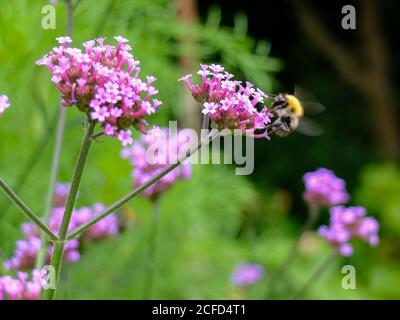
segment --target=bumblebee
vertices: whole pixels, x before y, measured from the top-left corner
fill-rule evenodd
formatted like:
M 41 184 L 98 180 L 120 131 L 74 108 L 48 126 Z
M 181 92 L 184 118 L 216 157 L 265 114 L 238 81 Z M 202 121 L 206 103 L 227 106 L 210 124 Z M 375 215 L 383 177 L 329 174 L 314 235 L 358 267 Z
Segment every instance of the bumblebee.
M 296 86 L 295 94 L 283 94 L 283 93 L 273 96 L 273 100 L 270 106 L 270 109 L 275 119 L 270 126 L 269 134 L 274 133 L 279 136 L 284 137 L 296 130 L 305 135 L 316 136 L 321 134 L 322 132 L 321 128 L 316 124 L 304 116 L 305 111 L 309 111 L 320 112 L 324 110 L 323 106 L 316 102 L 302 102 L 306 101 L 299 97 L 305 96 L 305 93 Z

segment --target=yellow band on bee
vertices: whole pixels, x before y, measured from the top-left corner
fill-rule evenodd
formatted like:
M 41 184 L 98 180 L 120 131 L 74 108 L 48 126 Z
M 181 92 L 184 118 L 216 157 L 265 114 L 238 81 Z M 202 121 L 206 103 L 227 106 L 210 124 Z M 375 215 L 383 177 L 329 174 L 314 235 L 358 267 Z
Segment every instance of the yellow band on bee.
M 297 98 L 293 95 L 286 94 L 285 97 L 287 101 L 289 109 L 293 112 L 292 113 L 296 115 L 297 116 L 303 116 L 304 112 L 303 107 L 301 103 L 298 98 Z

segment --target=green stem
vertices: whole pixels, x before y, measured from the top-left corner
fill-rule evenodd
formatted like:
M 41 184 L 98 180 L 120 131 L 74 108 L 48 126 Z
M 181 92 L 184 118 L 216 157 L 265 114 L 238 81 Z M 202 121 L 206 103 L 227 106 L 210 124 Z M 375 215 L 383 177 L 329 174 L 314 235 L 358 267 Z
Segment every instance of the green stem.
M 61 271 L 64 250 L 68 229 L 75 203 L 81 179 L 92 141 L 91 136 L 94 130 L 95 124 L 93 121 L 86 124 L 86 130 L 77 163 L 76 164 L 73 176 L 69 193 L 67 199 L 63 217 L 59 233 L 59 241 L 56 242 L 51 264 L 56 273 L 56 288 L 47 290 L 47 298 L 51 300 L 55 299 L 56 293 Z
M 56 136 L 55 141 L 55 146 L 52 159 L 51 170 L 48 187 L 48 190 L 46 196 L 44 214 L 44 220 L 47 225 L 49 222 L 53 204 L 55 186 L 57 182 L 62 146 L 64 135 L 65 130 L 66 112 L 66 107 L 61 106 L 58 117 L 57 126 Z M 41 241 L 41 246 L 37 256 L 35 265 L 36 269 L 41 268 L 44 263 L 47 250 L 47 245 L 44 238 L 44 234 L 42 232 L 40 237 Z M 73 23 L 73 13 L 75 8 L 73 5 L 72 0 L 65 0 L 67 8 L 67 36 L 72 37 Z M 80 3 L 78 2 L 76 6 Z
M 62 146 L 65 128 L 66 109 L 63 107 L 61 107 L 58 118 L 57 124 L 57 128 L 55 142 L 55 146 L 52 159 L 51 170 L 48 189 L 45 202 L 45 207 L 43 217 L 45 223 L 48 224 L 50 219 L 51 212 L 53 204 L 55 187 L 57 180 L 61 155 Z M 45 241 L 44 233 L 42 232 L 40 237 L 41 241 L 41 246 L 36 259 L 35 268 L 40 269 L 44 263 L 47 250 L 47 245 Z
M 303 287 L 290 297 L 290 300 L 294 300 L 299 298 L 305 294 L 311 287 L 322 275 L 332 264 L 337 255 L 337 254 L 336 250 L 333 250 L 333 252 L 325 258 L 325 259 L 322 263 L 314 272 L 308 280 L 303 286 Z
M 73 23 L 73 13 L 75 8 L 72 2 L 72 0 L 65 0 L 67 8 L 67 35 L 70 37 L 72 37 Z
M 14 204 L 30 219 L 41 229 L 49 236 L 51 240 L 57 240 L 58 238 L 39 218 L 18 196 L 4 181 L 4 180 L 0 178 L 0 187 Z
M 149 241 L 148 269 L 145 275 L 144 300 L 148 300 L 151 299 L 152 295 L 156 266 L 157 246 L 158 231 L 159 227 L 160 207 L 160 197 L 158 196 L 152 200 L 152 210 L 151 229 Z
M 104 132 L 102 131 L 97 133 L 96 133 L 91 136 L 91 139 L 94 140 L 95 140 L 100 137 L 104 135 Z
M 290 265 L 292 264 L 298 253 L 298 246 L 305 233 L 312 229 L 319 215 L 319 206 L 309 206 L 308 210 L 309 209 L 306 221 L 302 229 L 300 234 L 292 246 L 283 262 L 279 267 L 276 272 L 272 275 L 269 284 L 269 289 L 268 293 L 267 298 L 271 298 L 277 279 L 282 279 L 285 274 L 288 270 Z
M 174 164 L 172 164 L 151 178 L 146 182 L 140 186 L 136 188 L 110 206 L 106 210 L 95 217 L 85 224 L 80 227 L 76 229 L 67 236 L 67 241 L 75 238 L 86 231 L 95 224 L 99 221 L 103 219 L 110 214 L 116 211 L 122 207 L 128 202 L 166 175 L 177 167 L 190 157 L 196 152 L 200 149 L 208 144 L 212 140 L 220 134 L 213 131 L 211 131 L 211 134 L 203 139 L 200 142 L 195 149 L 189 151 Z

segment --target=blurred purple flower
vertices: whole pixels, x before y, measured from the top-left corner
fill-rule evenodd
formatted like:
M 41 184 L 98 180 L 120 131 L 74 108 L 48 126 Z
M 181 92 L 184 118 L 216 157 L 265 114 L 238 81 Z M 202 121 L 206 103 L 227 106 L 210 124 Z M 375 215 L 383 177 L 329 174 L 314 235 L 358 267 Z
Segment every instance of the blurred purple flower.
M 85 232 L 82 236 L 82 238 L 86 238 L 93 241 L 115 236 L 119 231 L 118 219 L 114 214 L 110 214 L 105 218 L 101 220 Z M 74 213 L 73 218 L 77 226 L 77 227 L 83 225 L 106 209 L 103 204 L 99 203 L 90 208 L 82 208 L 78 210 Z
M 18 272 L 16 279 L 10 276 L 0 276 L 0 300 L 39 300 L 41 291 L 45 283 L 44 277 L 46 272 L 39 270 L 33 270 L 31 280 L 28 280 L 28 274 L 23 272 Z
M 238 266 L 237 267 L 232 274 L 231 279 L 234 284 L 238 286 L 246 286 L 251 285 L 256 283 L 262 279 L 264 275 L 264 268 L 261 266 L 256 264 L 248 263 L 243 263 Z
M 74 239 L 70 240 L 65 243 L 64 252 L 64 261 L 74 263 L 80 260 L 80 256 L 79 247 L 80 244 L 78 240 Z M 51 246 L 48 251 L 46 259 L 47 263 L 50 263 L 51 258 L 53 255 L 54 248 L 55 247 Z
M 337 249 L 338 253 L 344 256 L 351 256 L 353 253 L 352 245 L 348 242 L 354 239 L 358 239 L 368 243 L 370 246 L 376 246 L 379 242 L 378 232 L 379 228 L 379 223 L 373 217 L 366 217 L 366 212 L 365 208 L 359 206 L 357 207 L 349 207 L 338 206 L 330 208 L 330 225 L 328 226 L 324 225 L 319 228 L 319 234 L 324 237 L 327 241 Z
M 132 174 L 134 186 L 139 186 L 170 165 L 176 163 L 180 154 L 186 151 L 189 147 L 190 137 L 183 130 L 177 132 L 175 136 L 170 136 L 167 128 L 161 128 L 155 127 L 147 132 L 149 133 L 142 136 L 139 140 L 135 141 L 131 147 L 122 150 L 121 156 L 129 160 L 134 167 L 134 170 Z M 143 194 L 149 197 L 155 197 L 167 190 L 178 180 L 187 180 L 191 174 L 191 164 L 187 162 L 176 168 L 144 191 Z
M 34 237 L 22 240 L 16 241 L 16 248 L 13 257 L 5 261 L 3 265 L 6 270 L 12 270 L 14 271 L 32 269 L 35 265 L 37 256 L 40 250 L 41 246 L 41 241 L 39 237 Z M 66 243 L 65 248 L 65 253 L 64 258 L 66 262 L 76 262 L 80 259 L 79 246 L 79 240 L 71 240 Z M 50 262 L 51 255 L 53 250 L 53 246 L 50 246 L 46 254 L 46 263 Z
M 21 225 L 21 229 L 26 239 L 17 241 L 14 256 L 3 263 L 6 270 L 21 270 L 30 269 L 34 267 L 36 259 L 41 247 L 40 231 L 34 223 L 30 222 Z M 95 241 L 116 235 L 119 231 L 118 221 L 115 215 L 111 214 L 104 219 L 98 222 L 83 234 L 80 239 L 87 239 Z M 84 207 L 73 211 L 68 231 L 71 232 L 76 228 L 84 224 L 100 213 L 106 208 L 101 204 L 96 204 L 92 207 Z M 78 240 L 70 240 L 65 245 L 64 261 L 69 262 L 77 262 L 80 258 L 80 254 L 79 250 L 80 244 Z M 62 222 L 64 211 L 64 207 L 56 207 L 52 209 L 49 224 L 50 228 L 54 233 L 58 234 Z M 57 184 L 56 193 L 54 202 L 59 205 L 65 205 L 65 197 L 69 188 L 69 184 Z M 53 245 L 50 245 L 46 254 L 46 263 L 49 262 L 53 251 Z
M 116 235 L 119 231 L 118 219 L 114 214 L 110 214 L 105 218 L 101 220 L 94 225 L 83 234 L 80 238 L 80 240 L 88 239 L 93 240 L 98 240 Z M 83 225 L 106 209 L 105 206 L 99 203 L 95 203 L 92 207 L 84 207 L 74 210 L 72 214 L 70 223 L 68 231 L 71 232 L 75 229 Z M 58 233 L 62 220 L 64 213 L 64 208 L 54 208 L 51 215 L 50 220 L 50 228 L 56 233 Z
M 332 171 L 324 168 L 320 168 L 313 172 L 306 173 L 303 178 L 305 183 L 305 188 L 306 190 L 303 196 L 304 200 L 311 206 L 328 206 L 328 207 L 342 204 L 346 203 L 349 199 L 349 195 L 346 190 L 345 180 L 336 177 Z
M 16 243 L 16 247 L 14 255 L 11 259 L 4 261 L 4 268 L 7 270 L 21 270 L 28 269 L 32 268 L 35 264 L 36 258 L 41 246 L 41 242 L 39 238 L 33 238 L 26 240 L 18 240 Z

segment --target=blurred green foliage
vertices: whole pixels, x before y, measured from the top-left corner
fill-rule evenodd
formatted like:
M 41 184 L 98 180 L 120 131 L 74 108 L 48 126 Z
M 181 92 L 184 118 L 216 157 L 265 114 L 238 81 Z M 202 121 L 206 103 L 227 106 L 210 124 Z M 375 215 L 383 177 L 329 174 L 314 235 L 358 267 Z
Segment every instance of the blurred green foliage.
M 366 167 L 361 174 L 361 186 L 357 192 L 356 197 L 357 202 L 365 206 L 372 211 L 378 213 L 382 225 L 391 237 L 399 239 L 400 233 L 400 170 L 393 164 L 375 164 Z
M 181 182 L 163 197 L 161 205 L 161 221 L 154 298 L 181 299 L 264 298 L 268 278 L 281 263 L 299 232 L 300 224 L 291 217 L 305 208 L 293 208 L 291 199 L 302 196 L 289 194 L 287 190 L 271 186 L 261 170 L 255 180 L 263 181 L 261 189 L 246 177 L 235 176 L 231 167 L 215 166 L 195 166 L 192 180 Z M 135 55 L 141 62 L 143 73 L 158 76 L 157 86 L 164 105 L 150 123 L 162 125 L 182 114 L 181 90 L 177 80 L 184 72 L 178 62 L 180 55 L 193 54 L 202 62 L 221 62 L 232 72 L 268 90 L 274 87 L 274 75 L 282 66 L 280 60 L 269 57 L 269 43 L 256 41 L 246 34 L 246 17 L 238 14 L 233 29 L 220 25 L 221 11 L 213 9 L 204 21 L 192 26 L 183 26 L 177 19 L 172 0 L 109 0 L 105 1 L 83 0 L 75 12 L 74 45 L 98 36 L 112 37 L 119 34 L 131 40 Z M 12 107 L 0 118 L 0 176 L 13 185 L 25 180 L 18 192 L 39 215 L 43 209 L 54 137 L 47 133 L 59 108 L 59 95 L 51 82 L 48 70 L 35 66 L 35 61 L 55 46 L 55 37 L 65 34 L 65 5 L 57 4 L 57 30 L 41 30 L 40 25 L 43 16 L 40 10 L 47 0 L 2 2 L 0 13 L 0 29 L 4 30 L 0 37 L 0 93 L 8 94 Z M 393 165 L 373 165 L 364 169 L 359 182 L 353 184 L 357 190 L 353 203 L 365 205 L 382 223 L 382 243 L 376 250 L 363 245 L 357 246 L 355 257 L 337 260 L 308 294 L 308 298 L 320 299 L 397 298 L 399 294 L 400 275 L 397 243 L 400 225 L 400 172 Z M 114 239 L 84 246 L 81 262 L 65 266 L 61 297 L 84 299 L 135 299 L 143 297 L 151 209 L 149 200 L 139 197 L 129 204 L 130 219 L 126 230 Z M 120 144 L 112 139 L 104 139 L 91 150 L 77 205 L 81 206 L 100 201 L 108 205 L 131 190 L 131 167 L 119 157 Z M 300 255 L 284 278 L 276 296 L 283 299 L 303 283 L 331 249 L 312 231 L 301 244 Z M 69 181 L 83 131 L 81 114 L 72 107 L 69 111 L 59 181 Z M 15 207 L 0 213 L 0 261 L 12 255 L 16 241 L 22 237 L 19 227 L 24 218 Z M 248 291 L 237 290 L 230 282 L 230 274 L 241 261 L 254 261 L 267 269 L 265 280 Z M 342 290 L 341 285 L 341 267 L 345 264 L 355 265 L 357 270 L 357 290 Z M 279 159 L 281 170 L 275 171 L 293 185 L 301 186 L 301 177 L 292 175 L 295 166 L 289 158 Z M 44 136 L 49 138 L 35 158 L 31 158 Z M 196 38 L 196 44 L 186 44 L 180 40 L 188 35 Z M 9 202 L 0 194 L 0 210 L 6 208 Z M 38 160 L 24 172 L 28 160 Z M 335 144 L 326 144 L 325 150 L 335 149 Z M 272 143 L 276 153 L 280 141 Z M 320 222 L 328 220 L 326 212 Z M 322 150 L 310 150 L 313 155 Z M 324 152 L 325 157 L 332 157 L 329 152 Z

